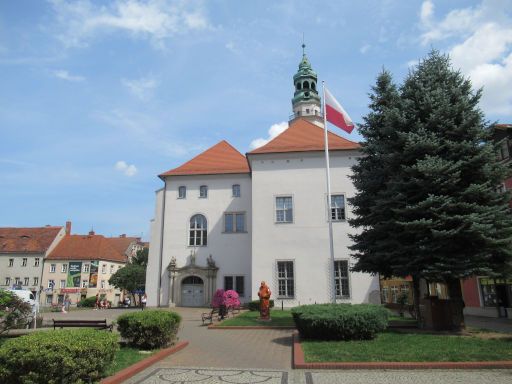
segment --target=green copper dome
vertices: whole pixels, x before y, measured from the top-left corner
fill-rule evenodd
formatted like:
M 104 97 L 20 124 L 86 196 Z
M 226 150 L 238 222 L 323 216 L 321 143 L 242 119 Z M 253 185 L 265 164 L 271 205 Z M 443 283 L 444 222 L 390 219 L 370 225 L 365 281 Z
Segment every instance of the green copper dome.
M 304 51 L 297 73 L 293 77 L 295 89 L 294 96 L 292 100 L 292 105 L 294 106 L 300 102 L 316 102 L 320 103 L 320 97 L 317 90 L 317 75 L 312 68 L 310 63 Z

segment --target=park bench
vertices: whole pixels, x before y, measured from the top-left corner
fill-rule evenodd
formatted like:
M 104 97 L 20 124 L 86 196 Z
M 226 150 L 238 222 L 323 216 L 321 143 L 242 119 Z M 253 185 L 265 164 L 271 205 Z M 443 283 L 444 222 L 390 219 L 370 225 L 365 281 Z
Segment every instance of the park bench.
M 206 312 L 202 313 L 202 322 L 204 326 L 205 322 L 205 321 L 209 320 L 211 325 L 213 322 L 214 315 L 218 317 L 219 313 L 219 308 L 211 308 L 213 309 L 209 312 Z
M 73 327 L 79 327 L 83 328 L 84 327 L 100 329 L 108 329 L 112 332 L 113 328 L 112 324 L 108 325 L 106 319 L 102 320 L 57 320 L 53 319 L 54 331 L 56 328 Z

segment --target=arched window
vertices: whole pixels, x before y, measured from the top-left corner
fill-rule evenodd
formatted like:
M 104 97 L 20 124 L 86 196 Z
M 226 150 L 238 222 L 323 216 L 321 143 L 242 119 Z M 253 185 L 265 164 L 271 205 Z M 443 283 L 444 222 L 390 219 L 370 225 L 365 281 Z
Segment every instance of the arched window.
M 316 86 L 315 82 L 312 82 L 311 84 L 311 88 L 312 90 L 316 90 Z
M 303 89 L 309 89 L 309 83 L 308 81 L 304 81 L 303 84 Z
M 301 90 L 302 87 L 300 82 L 299 81 L 296 85 L 296 89 L 299 90 Z
M 190 220 L 189 239 L 189 246 L 207 246 L 207 221 L 205 217 L 201 214 L 193 215 Z

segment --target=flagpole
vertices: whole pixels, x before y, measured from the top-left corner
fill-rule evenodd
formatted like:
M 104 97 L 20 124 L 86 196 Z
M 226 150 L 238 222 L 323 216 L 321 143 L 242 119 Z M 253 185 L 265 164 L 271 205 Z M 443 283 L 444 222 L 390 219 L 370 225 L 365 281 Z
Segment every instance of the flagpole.
M 335 305 L 336 301 L 336 293 L 335 270 L 334 255 L 333 232 L 332 222 L 331 199 L 330 170 L 328 144 L 327 124 L 326 115 L 325 81 L 322 81 L 323 101 L 323 109 L 324 131 L 324 138 L 326 166 L 327 194 L 327 206 L 329 234 L 329 238 L 330 254 L 332 273 L 332 286 L 333 294 L 332 301 Z

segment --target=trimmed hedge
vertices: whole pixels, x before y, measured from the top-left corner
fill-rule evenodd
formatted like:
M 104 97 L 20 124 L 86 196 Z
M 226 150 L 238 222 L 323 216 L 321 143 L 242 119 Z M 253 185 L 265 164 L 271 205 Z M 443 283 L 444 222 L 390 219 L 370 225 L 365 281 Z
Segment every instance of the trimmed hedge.
M 164 347 L 174 343 L 181 320 L 181 316 L 174 312 L 159 310 L 148 310 L 139 312 L 129 313 L 119 316 L 117 320 L 117 327 L 122 337 L 128 340 L 131 345 L 140 349 L 154 349 Z
M 95 307 L 96 299 L 96 297 L 95 296 L 91 296 L 81 300 L 80 301 L 77 305 L 77 307 Z
M 386 330 L 388 323 L 388 310 L 378 305 L 368 304 L 317 304 L 313 305 L 305 305 L 293 308 L 292 315 L 297 328 L 302 337 L 311 339 L 332 340 L 364 340 L 373 339 L 377 333 Z
M 0 347 L 0 382 L 14 384 L 40 384 L 85 383 L 98 381 L 104 375 L 107 368 L 112 362 L 119 347 L 117 334 L 89 329 L 81 329 L 79 330 L 62 330 L 38 332 L 5 341 Z
M 248 309 L 252 311 L 259 311 L 260 309 L 260 300 L 253 300 L 247 304 Z M 274 306 L 274 300 L 270 300 L 270 308 L 273 308 Z

